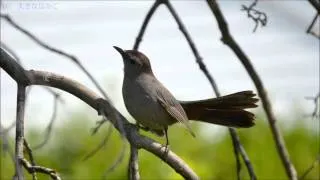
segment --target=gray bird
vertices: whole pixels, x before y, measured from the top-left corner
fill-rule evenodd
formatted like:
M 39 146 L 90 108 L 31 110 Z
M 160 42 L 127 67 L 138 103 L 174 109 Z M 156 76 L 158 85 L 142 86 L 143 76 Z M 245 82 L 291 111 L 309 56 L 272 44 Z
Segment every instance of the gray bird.
M 217 98 L 197 101 L 178 101 L 156 77 L 154 76 L 149 59 L 141 52 L 134 50 L 122 50 L 121 48 L 114 46 L 114 47 L 122 56 L 124 64 L 124 76 L 122 92 L 125 105 L 128 111 L 135 119 L 138 125 L 144 129 L 146 129 L 160 136 L 166 135 L 166 148 L 169 144 L 167 131 L 169 126 L 179 121 L 190 133 L 193 137 L 195 135 L 190 126 L 189 119 L 205 122 L 233 127 L 251 127 L 254 123 L 254 115 L 243 109 L 257 107 L 255 103 L 259 100 L 252 97 L 256 96 L 250 91 L 244 91 Z

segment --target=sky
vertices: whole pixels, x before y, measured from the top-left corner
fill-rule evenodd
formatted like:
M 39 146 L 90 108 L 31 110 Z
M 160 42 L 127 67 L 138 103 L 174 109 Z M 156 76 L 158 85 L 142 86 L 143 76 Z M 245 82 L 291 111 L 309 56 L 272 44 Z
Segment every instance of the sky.
M 118 109 L 128 117 L 121 95 L 123 72 L 123 66 L 121 56 L 111 47 L 115 45 L 127 50 L 132 48 L 143 20 L 153 1 L 22 1 L 3 1 L 1 7 L 1 13 L 7 13 L 19 24 L 34 34 L 46 43 L 76 56 L 88 69 L 104 88 Z M 268 17 L 268 23 L 266 27 L 258 27 L 257 31 L 253 34 L 254 22 L 241 10 L 241 4 L 250 5 L 251 1 L 232 1 L 220 0 L 219 3 L 229 25 L 230 30 L 233 36 L 250 59 L 263 82 L 277 117 L 295 114 L 299 116 L 312 111 L 313 105 L 311 101 L 305 100 L 305 96 L 315 96 L 319 90 L 319 39 L 307 34 L 306 30 L 316 12 L 309 3 L 305 1 L 288 0 L 284 1 L 259 1 L 257 8 L 267 13 Z M 191 50 L 166 7 L 162 5 L 152 18 L 139 49 L 149 57 L 156 77 L 180 100 L 194 100 L 214 97 L 213 91 L 208 81 L 199 69 Z M 244 90 L 257 91 L 244 68 L 232 51 L 220 41 L 221 35 L 214 17 L 204 1 L 181 1 L 172 1 L 173 5 L 195 43 L 208 69 L 214 78 L 223 95 Z M 1 41 L 16 52 L 26 69 L 49 71 L 74 79 L 100 94 L 96 88 L 79 68 L 68 59 L 43 49 L 3 20 L 1 20 Z M 33 87 L 29 93 L 26 114 L 27 127 L 44 127 L 49 122 L 53 105 L 53 96 L 40 87 Z M 1 69 L 1 121 L 6 127 L 15 119 L 16 83 Z M 67 103 L 58 107 L 58 124 L 80 110 L 97 121 L 97 114 L 82 102 L 66 93 L 59 91 Z

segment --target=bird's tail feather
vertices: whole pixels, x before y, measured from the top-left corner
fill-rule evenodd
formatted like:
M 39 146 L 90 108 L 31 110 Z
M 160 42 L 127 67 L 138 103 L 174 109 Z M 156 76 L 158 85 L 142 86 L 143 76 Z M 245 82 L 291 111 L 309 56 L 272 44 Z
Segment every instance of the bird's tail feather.
M 254 125 L 254 114 L 243 109 L 257 107 L 256 103 L 258 102 L 258 98 L 253 98 L 257 95 L 250 91 L 243 91 L 236 93 L 216 98 L 209 99 L 197 101 L 182 101 L 180 102 L 186 113 L 189 119 L 192 120 L 204 122 L 221 125 L 232 127 L 250 127 Z

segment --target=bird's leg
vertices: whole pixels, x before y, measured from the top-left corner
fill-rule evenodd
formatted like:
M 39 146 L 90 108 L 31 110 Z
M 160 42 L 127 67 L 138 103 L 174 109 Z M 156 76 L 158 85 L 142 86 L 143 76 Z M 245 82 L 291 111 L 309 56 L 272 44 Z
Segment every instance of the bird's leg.
M 166 138 L 165 151 L 166 156 L 167 155 L 169 151 L 169 142 L 168 133 L 168 129 L 167 126 L 164 130 L 165 138 Z

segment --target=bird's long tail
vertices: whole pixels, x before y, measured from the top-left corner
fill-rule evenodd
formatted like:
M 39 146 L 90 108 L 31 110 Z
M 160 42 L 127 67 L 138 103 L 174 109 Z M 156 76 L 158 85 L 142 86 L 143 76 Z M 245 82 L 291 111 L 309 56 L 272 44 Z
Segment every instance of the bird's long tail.
M 254 125 L 254 114 L 243 109 L 249 108 L 253 108 L 257 107 L 256 103 L 258 102 L 258 98 L 253 98 L 257 95 L 250 91 L 243 91 L 232 94 L 216 98 L 209 99 L 197 101 L 182 101 L 180 102 L 186 113 L 189 119 L 192 120 L 204 122 L 221 125 L 232 127 L 250 127 Z

